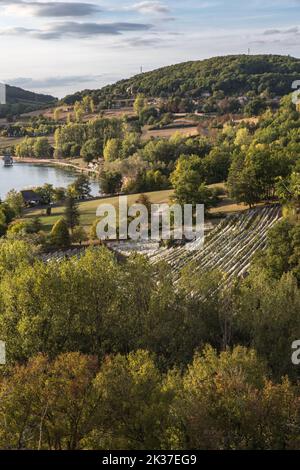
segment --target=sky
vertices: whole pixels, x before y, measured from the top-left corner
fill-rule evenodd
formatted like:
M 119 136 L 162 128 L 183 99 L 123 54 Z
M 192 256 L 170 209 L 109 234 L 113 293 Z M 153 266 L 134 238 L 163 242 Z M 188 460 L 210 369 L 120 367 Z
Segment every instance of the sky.
M 251 54 L 270 53 L 290 55 L 300 58 L 300 0 L 121 0 L 38 0 L 0 0 L 0 81 L 38 92 L 51 94 L 58 97 L 87 88 L 99 88 L 107 84 L 139 73 L 141 69 L 147 71 L 163 66 L 190 60 L 197 60 L 219 55 L 247 53 L 249 48 Z

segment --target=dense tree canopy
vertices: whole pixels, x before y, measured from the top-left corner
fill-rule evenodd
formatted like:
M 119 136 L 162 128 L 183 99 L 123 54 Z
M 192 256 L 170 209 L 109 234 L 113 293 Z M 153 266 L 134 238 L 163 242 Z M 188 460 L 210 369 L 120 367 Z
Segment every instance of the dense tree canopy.
M 288 56 L 268 55 L 235 55 L 223 57 L 217 57 L 200 61 L 188 62 L 161 68 L 153 71 L 141 74 L 94 91 L 87 90 L 64 98 L 65 102 L 71 104 L 78 100 L 82 100 L 84 96 L 91 96 L 96 103 L 110 103 L 115 97 L 130 98 L 134 95 L 138 97 L 136 109 L 140 112 L 144 105 L 144 95 L 148 97 L 158 97 L 173 100 L 173 107 L 169 108 L 172 112 L 182 112 L 178 105 L 174 108 L 174 100 L 181 97 L 187 101 L 184 105 L 184 111 L 190 112 L 187 97 L 199 100 L 204 107 L 203 111 L 220 111 L 224 113 L 233 112 L 241 107 L 240 103 L 236 100 L 227 102 L 224 98 L 232 97 L 249 96 L 249 101 L 246 101 L 246 111 L 252 115 L 261 113 L 268 104 L 266 98 L 262 99 L 261 96 L 271 98 L 284 95 L 290 92 L 292 82 L 299 79 L 300 65 L 299 59 Z M 217 107 L 214 97 L 221 102 Z

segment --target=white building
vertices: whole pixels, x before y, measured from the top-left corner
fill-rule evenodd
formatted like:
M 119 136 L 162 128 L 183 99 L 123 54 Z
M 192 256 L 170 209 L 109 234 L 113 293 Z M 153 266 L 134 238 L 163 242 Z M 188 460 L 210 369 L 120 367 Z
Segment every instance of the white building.
M 0 83 L 0 104 L 6 104 L 6 85 L 2 83 Z

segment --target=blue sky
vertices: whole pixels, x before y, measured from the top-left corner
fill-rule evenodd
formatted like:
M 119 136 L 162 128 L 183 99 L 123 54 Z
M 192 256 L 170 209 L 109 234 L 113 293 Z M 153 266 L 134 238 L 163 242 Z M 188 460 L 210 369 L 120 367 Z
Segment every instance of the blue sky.
M 0 46 L 1 80 L 29 89 L 61 96 L 85 88 L 95 88 L 138 73 L 142 65 L 144 72 L 161 66 L 189 60 L 196 60 L 218 55 L 246 53 L 249 47 L 252 53 L 270 53 L 287 54 L 300 57 L 300 0 L 249 0 L 245 2 L 233 0 L 77 0 L 0 0 Z

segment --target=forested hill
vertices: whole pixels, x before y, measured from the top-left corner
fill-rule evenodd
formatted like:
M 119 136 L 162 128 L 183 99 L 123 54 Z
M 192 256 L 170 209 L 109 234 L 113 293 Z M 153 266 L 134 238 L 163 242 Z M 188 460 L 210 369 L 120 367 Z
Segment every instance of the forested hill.
M 6 95 L 7 105 L 0 105 L 0 117 L 13 116 L 23 113 L 41 109 L 49 105 L 53 104 L 56 100 L 53 96 L 49 95 L 40 94 L 25 90 L 21 88 L 8 85 L 6 85 Z
M 252 91 L 257 95 L 265 92 L 270 96 L 281 96 L 290 93 L 292 82 L 300 78 L 300 60 L 289 56 L 269 55 L 231 55 L 233 56 L 217 57 L 200 61 L 187 62 L 165 67 L 149 72 L 137 75 L 129 79 L 120 81 L 113 85 L 107 86 L 99 90 L 87 90 L 66 97 L 64 101 L 70 104 L 87 94 L 91 94 L 96 101 L 115 96 L 129 97 L 133 94 L 140 92 L 152 97 L 164 97 L 177 96 L 199 98 L 204 94 L 223 90 L 226 96 L 240 96 Z
M 43 104 L 52 102 L 56 99 L 51 95 L 39 94 L 34 92 L 28 91 L 18 87 L 6 85 L 6 98 L 8 104 L 15 104 L 19 103 L 26 104 Z

